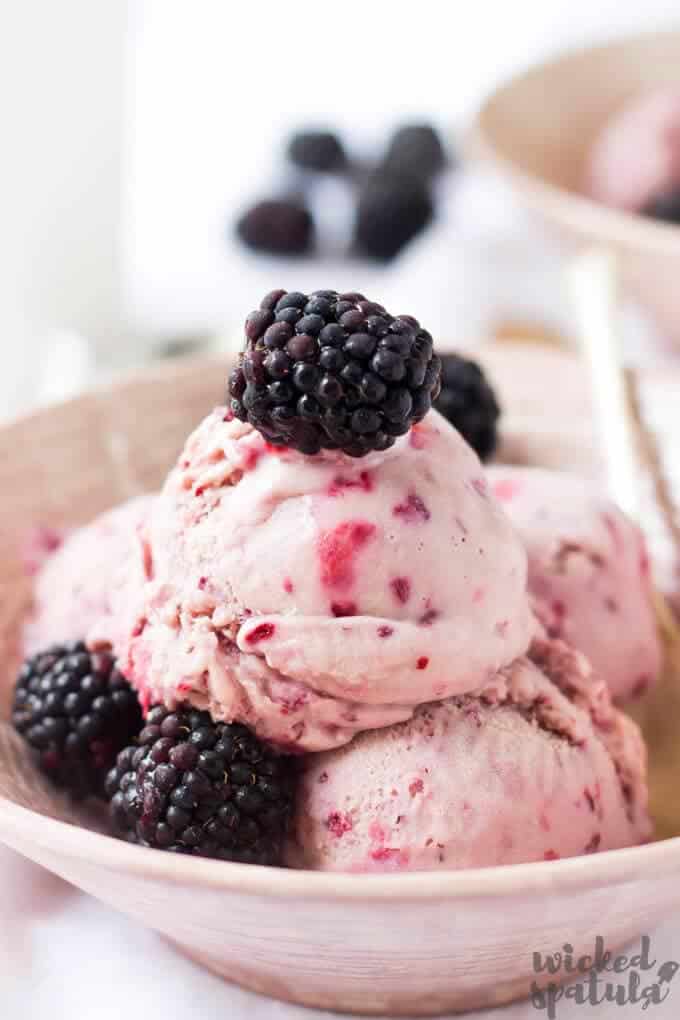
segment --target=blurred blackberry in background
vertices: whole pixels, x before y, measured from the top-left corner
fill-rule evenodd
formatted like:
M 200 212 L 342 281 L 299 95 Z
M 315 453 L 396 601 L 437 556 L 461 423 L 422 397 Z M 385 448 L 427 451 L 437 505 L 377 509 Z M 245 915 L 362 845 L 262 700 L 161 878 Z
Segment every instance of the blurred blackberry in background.
M 119 751 L 135 737 L 142 727 L 142 713 L 135 693 L 115 666 L 115 661 L 109 653 L 90 652 L 81 641 L 70 644 L 53 646 L 27 660 L 20 671 L 15 691 L 12 718 L 13 726 L 39 754 L 39 767 L 54 783 L 79 798 L 91 795 L 102 796 L 104 780 Z
M 370 177 L 363 187 L 359 196 L 355 223 L 354 242 L 357 252 L 382 260 L 389 260 L 395 256 L 430 223 L 434 213 L 434 205 L 427 185 L 417 178 L 394 173 L 378 172 Z
M 488 459 L 497 448 L 497 426 L 501 411 L 493 389 L 487 380 L 480 366 L 474 361 L 455 354 L 444 354 L 441 358 L 442 365 L 441 378 L 441 393 L 433 405 L 461 434 L 482 460 Z
M 658 196 L 651 200 L 643 210 L 644 215 L 667 223 L 676 225 L 680 224 L 680 189 Z
M 312 248 L 313 232 L 313 221 L 310 212 L 301 202 L 291 199 L 271 199 L 258 202 L 247 210 L 238 221 L 236 229 L 238 235 L 247 246 L 257 251 L 283 255 L 301 255 L 306 253 Z
M 280 181 L 279 194 L 289 197 L 259 202 L 248 210 L 237 223 L 237 233 L 243 242 L 255 251 L 279 255 L 304 255 L 316 248 L 321 255 L 367 256 L 385 261 L 392 259 L 429 224 L 435 213 L 434 178 L 453 163 L 435 129 L 427 123 L 406 124 L 395 131 L 380 162 L 368 164 L 350 160 L 339 135 L 331 130 L 302 130 L 290 136 L 286 148 L 288 161 L 285 172 L 295 183 Z
M 130 842 L 185 854 L 258 864 L 280 864 L 283 841 L 292 807 L 293 791 L 292 759 L 284 757 L 265 747 L 245 726 L 213 722 L 208 712 L 181 706 L 172 711 L 158 705 L 149 712 L 145 726 L 135 745 L 124 748 L 107 778 L 106 791 L 110 801 L 110 813 L 115 829 Z
M 347 158 L 342 144 L 337 135 L 326 131 L 310 131 L 294 134 L 290 140 L 288 147 L 288 156 L 295 165 L 303 169 L 324 173 L 341 172 L 347 165 Z
M 440 361 L 433 349 L 432 337 L 412 316 L 391 316 L 382 305 L 366 300 L 362 294 L 320 290 L 310 295 L 276 290 L 264 298 L 259 309 L 249 315 L 245 323 L 246 347 L 229 378 L 230 407 L 237 419 L 250 422 L 271 444 L 295 448 L 310 456 L 324 449 L 336 449 L 356 458 L 389 447 L 427 413 L 439 392 Z
M 425 181 L 433 177 L 446 167 L 447 159 L 443 145 L 439 136 L 432 126 L 426 124 L 405 125 L 394 133 L 383 161 L 383 168 L 390 171 L 412 176 Z

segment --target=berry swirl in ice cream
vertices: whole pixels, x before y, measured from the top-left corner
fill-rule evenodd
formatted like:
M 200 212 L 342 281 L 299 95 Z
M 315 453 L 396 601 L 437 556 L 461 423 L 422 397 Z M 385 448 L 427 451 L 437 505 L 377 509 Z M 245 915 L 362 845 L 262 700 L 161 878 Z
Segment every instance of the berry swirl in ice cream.
M 650 836 L 647 808 L 646 753 L 637 725 L 612 706 L 605 684 L 593 676 L 585 659 L 558 641 L 537 640 L 524 656 L 499 673 L 483 691 L 419 707 L 410 721 L 378 732 L 361 734 L 350 746 L 307 757 L 303 763 L 295 818 L 287 853 L 289 865 L 320 870 L 365 872 L 465 868 L 555 859 L 637 844 Z
M 408 719 L 420 703 L 480 689 L 495 672 L 526 651 L 535 626 L 526 594 L 526 555 L 510 524 L 489 492 L 477 456 L 436 411 L 389 449 L 356 460 L 332 450 L 312 457 L 270 445 L 254 428 L 218 408 L 189 439 L 148 518 L 127 584 L 117 593 L 127 625 L 116 647 L 122 668 L 147 703 L 161 702 L 171 707 L 183 700 L 210 711 L 213 718 L 243 721 L 265 739 L 299 750 L 318 750 L 345 744 L 358 732 Z

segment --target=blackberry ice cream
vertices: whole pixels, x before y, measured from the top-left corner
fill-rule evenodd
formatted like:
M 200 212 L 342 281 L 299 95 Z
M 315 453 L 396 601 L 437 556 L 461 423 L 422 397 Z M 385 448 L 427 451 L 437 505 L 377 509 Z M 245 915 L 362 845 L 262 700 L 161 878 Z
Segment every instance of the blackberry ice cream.
M 410 721 L 358 737 L 347 747 L 306 757 L 288 854 L 289 864 L 318 870 L 362 872 L 455 869 L 555 859 L 637 844 L 649 836 L 644 746 L 636 725 L 612 706 L 605 684 L 591 677 L 587 661 L 559 642 L 536 641 L 527 654 L 499 673 L 483 690 L 419 707 Z
M 527 648 L 535 627 L 526 592 L 526 554 L 505 515 L 490 494 L 480 462 L 458 433 L 434 411 L 392 447 L 357 460 L 332 450 L 312 456 L 270 445 L 254 428 L 218 408 L 189 439 L 151 511 L 130 566 L 130 582 L 119 591 L 119 619 L 127 620 L 115 648 L 122 668 L 146 704 L 189 702 L 218 719 L 241 721 L 265 739 L 302 752 L 346 744 L 356 733 L 410 718 L 418 704 L 477 689 Z

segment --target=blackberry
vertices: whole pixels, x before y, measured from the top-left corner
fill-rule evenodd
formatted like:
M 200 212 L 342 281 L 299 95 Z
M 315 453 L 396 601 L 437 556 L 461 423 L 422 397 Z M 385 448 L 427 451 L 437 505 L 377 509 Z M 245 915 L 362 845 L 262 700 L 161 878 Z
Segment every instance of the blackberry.
M 416 177 L 389 172 L 378 172 L 370 177 L 359 194 L 354 233 L 354 246 L 358 252 L 383 260 L 391 259 L 429 224 L 435 211 L 428 186 Z
M 643 211 L 644 215 L 671 224 L 680 225 L 680 188 L 658 196 L 649 202 Z
M 142 728 L 142 714 L 136 695 L 115 665 L 114 657 L 105 652 L 90 652 L 81 641 L 71 644 L 53 646 L 27 660 L 20 671 L 15 690 L 12 717 L 13 726 L 39 754 L 39 763 L 42 770 L 56 784 L 79 798 L 91 795 L 103 796 L 104 780 L 118 753 Z
M 253 250 L 275 254 L 301 255 L 306 253 L 312 248 L 313 232 L 313 222 L 311 214 L 307 208 L 298 201 L 290 199 L 271 199 L 258 202 L 246 211 L 239 220 L 236 227 L 237 234 L 244 243 Z
M 156 705 L 150 712 L 135 745 L 124 748 L 106 779 L 106 791 L 110 801 L 110 813 L 115 829 L 130 842 L 185 854 L 258 864 L 278 864 L 292 804 L 292 760 L 267 749 L 247 728 L 238 724 L 214 723 L 208 713 L 181 706 L 172 711 Z
M 294 134 L 290 140 L 288 148 L 288 156 L 294 164 L 304 169 L 325 173 L 329 173 L 342 171 L 347 166 L 347 158 L 341 142 L 335 134 L 325 131 L 309 131 Z
M 452 423 L 482 460 L 488 459 L 495 450 L 497 443 L 497 424 L 501 411 L 494 392 L 478 363 L 455 354 L 442 354 L 441 393 L 433 406 Z
M 246 320 L 246 347 L 229 379 L 231 410 L 238 419 L 250 422 L 272 445 L 293 447 L 310 456 L 323 449 L 338 450 L 357 458 L 375 450 L 386 450 L 416 422 L 422 419 L 439 393 L 440 360 L 433 351 L 432 336 L 411 316 L 392 317 L 382 305 L 367 300 L 363 295 L 324 290 L 308 295 L 297 292 L 272 292 Z
M 447 161 L 446 154 L 439 135 L 432 126 L 426 124 L 404 125 L 393 135 L 383 162 L 383 167 L 391 171 L 414 176 L 419 179 L 427 181 L 445 168 Z

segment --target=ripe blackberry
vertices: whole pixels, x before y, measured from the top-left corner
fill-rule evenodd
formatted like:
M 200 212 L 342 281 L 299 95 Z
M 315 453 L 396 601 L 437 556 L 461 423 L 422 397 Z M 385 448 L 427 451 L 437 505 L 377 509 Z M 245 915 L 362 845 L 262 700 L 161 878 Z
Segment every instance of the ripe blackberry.
M 676 225 L 680 224 L 680 188 L 658 196 L 649 202 L 643 211 L 646 216 L 671 224 Z
M 392 172 L 377 172 L 369 178 L 359 195 L 354 232 L 354 244 L 358 252 L 383 260 L 391 259 L 429 224 L 433 216 L 434 206 L 427 185 L 416 177 Z
M 73 644 L 53 646 L 27 660 L 20 671 L 15 690 L 12 717 L 13 726 L 39 754 L 40 767 L 55 783 L 80 798 L 90 795 L 102 796 L 105 777 L 120 750 L 134 738 L 142 727 L 142 714 L 136 695 L 116 666 L 112 656 L 104 652 L 90 652 L 81 641 Z
M 434 406 L 441 413 L 452 423 L 482 460 L 488 459 L 495 450 L 497 442 L 497 425 L 500 414 L 500 408 L 493 390 L 479 365 L 475 362 L 455 354 L 442 354 L 441 392 Z
M 313 237 L 313 222 L 311 214 L 305 206 L 299 202 L 291 199 L 272 199 L 260 201 L 247 210 L 239 220 L 236 227 L 237 234 L 246 245 L 254 250 L 275 254 L 301 255 L 306 253 L 311 249 Z
M 383 162 L 383 167 L 392 171 L 414 176 L 423 180 L 428 180 L 444 169 L 447 162 L 446 154 L 439 135 L 432 126 L 424 124 L 402 126 L 393 135 Z
M 288 155 L 292 162 L 303 169 L 326 173 L 338 172 L 343 170 L 347 164 L 347 158 L 341 142 L 335 134 L 325 131 L 310 131 L 297 133 L 289 140 Z
M 324 449 L 339 450 L 356 458 L 375 450 L 385 450 L 427 413 L 439 392 L 440 359 L 434 354 L 432 336 L 411 316 L 392 317 L 383 306 L 367 300 L 360 294 L 324 290 L 308 295 L 296 292 L 273 291 L 246 320 L 246 347 L 229 379 L 230 408 L 238 419 L 250 422 L 273 445 L 293 447 L 310 456 Z
M 157 705 L 150 712 L 135 745 L 123 749 L 105 783 L 114 827 L 131 842 L 181 853 L 256 864 L 279 864 L 282 845 L 292 805 L 292 761 L 264 747 L 248 729 L 238 724 L 214 723 L 208 713 L 183 706 L 171 711 Z

